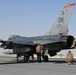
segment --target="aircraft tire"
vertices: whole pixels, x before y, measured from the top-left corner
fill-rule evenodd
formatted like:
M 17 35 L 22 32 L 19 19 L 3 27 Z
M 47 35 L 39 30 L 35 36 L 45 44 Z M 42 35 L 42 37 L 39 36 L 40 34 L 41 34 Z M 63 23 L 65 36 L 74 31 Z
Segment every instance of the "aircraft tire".
M 24 62 L 28 62 L 29 60 L 29 56 L 24 56 Z
M 47 55 L 43 57 L 44 61 L 47 62 L 48 62 L 48 56 Z

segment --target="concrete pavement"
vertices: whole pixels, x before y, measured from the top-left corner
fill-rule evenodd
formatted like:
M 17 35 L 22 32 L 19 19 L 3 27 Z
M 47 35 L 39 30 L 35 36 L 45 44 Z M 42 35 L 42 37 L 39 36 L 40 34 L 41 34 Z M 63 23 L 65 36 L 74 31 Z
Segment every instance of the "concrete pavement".
M 35 63 L 31 62 L 31 61 L 27 63 L 23 63 L 21 58 L 19 62 L 16 62 L 16 58 L 14 57 L 0 57 L 0 75 L 76 75 L 76 60 L 75 60 L 73 65 L 69 65 L 66 63 L 65 63 L 63 58 L 59 59 L 61 58 L 53 58 L 49 59 L 49 62 L 44 62 L 40 63 L 36 62 Z

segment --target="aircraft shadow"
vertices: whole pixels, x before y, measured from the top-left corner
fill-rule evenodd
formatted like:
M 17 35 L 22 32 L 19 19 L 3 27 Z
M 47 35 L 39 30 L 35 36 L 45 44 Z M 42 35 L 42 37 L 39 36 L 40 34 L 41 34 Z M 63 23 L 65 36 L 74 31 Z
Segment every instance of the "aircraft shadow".
M 19 64 L 26 63 L 24 64 L 29 63 L 37 63 L 37 60 L 35 60 L 35 62 L 31 60 L 28 62 L 24 62 L 23 60 L 15 61 L 17 60 L 12 60 L 10 61 L 6 61 L 0 62 L 0 65 L 4 65 L 11 64 Z M 66 63 L 64 59 L 60 58 L 62 59 L 58 58 L 60 59 L 56 58 L 52 58 L 51 60 L 50 58 L 48 62 L 44 62 L 47 63 L 51 63 L 58 64 L 62 64 Z M 76 65 L 76 58 L 74 61 L 74 65 Z M 43 59 L 41 63 L 44 63 Z
M 51 62 L 55 64 L 62 64 L 66 63 L 64 59 L 65 58 L 49 58 L 51 59 L 47 62 L 50 62 L 51 64 Z M 75 66 L 76 64 L 76 60 L 75 58 L 73 62 L 74 64 Z
M 36 63 L 32 61 L 26 62 L 25 62 L 21 60 L 17 61 L 13 61 L 5 62 L 7 61 L 1 62 L 0 61 L 0 65 L 12 64 L 16 64 L 27 63 Z

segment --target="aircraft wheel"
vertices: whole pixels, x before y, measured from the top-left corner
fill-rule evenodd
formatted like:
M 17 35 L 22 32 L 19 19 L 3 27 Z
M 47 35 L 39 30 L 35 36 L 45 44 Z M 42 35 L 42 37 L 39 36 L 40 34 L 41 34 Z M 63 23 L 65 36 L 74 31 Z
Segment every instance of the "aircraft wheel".
M 24 62 L 28 62 L 29 58 L 29 56 L 24 56 Z
M 45 62 L 48 62 L 48 56 L 44 56 L 43 58 Z

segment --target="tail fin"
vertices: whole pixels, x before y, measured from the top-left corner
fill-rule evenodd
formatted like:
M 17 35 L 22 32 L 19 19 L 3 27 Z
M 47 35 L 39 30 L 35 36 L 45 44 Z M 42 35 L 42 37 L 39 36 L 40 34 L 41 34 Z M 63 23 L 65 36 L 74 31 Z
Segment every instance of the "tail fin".
M 64 8 L 61 12 L 60 16 L 58 18 L 55 22 L 51 29 L 47 32 L 46 31 L 45 35 L 49 35 L 62 34 L 67 34 L 68 32 L 68 27 L 70 19 L 74 5 L 75 5 L 75 3 L 71 3 L 70 5 L 68 2 L 68 4 L 64 6 Z

